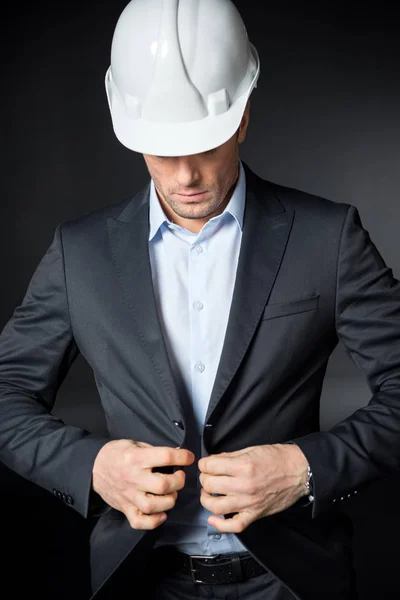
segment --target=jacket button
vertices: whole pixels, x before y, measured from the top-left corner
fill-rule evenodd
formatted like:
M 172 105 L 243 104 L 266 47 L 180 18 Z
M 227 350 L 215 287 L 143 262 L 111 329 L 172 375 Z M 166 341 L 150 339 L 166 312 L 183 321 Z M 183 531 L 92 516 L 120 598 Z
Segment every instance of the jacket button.
M 180 421 L 178 421 L 174 420 L 173 422 L 175 426 L 179 427 L 182 430 L 184 430 L 184 426 L 182 422 Z
M 69 505 L 73 505 L 74 503 L 74 502 L 73 498 L 69 495 L 67 495 L 66 500 Z
M 213 424 L 211 423 L 206 423 L 205 428 L 208 429 L 212 428 L 213 426 Z

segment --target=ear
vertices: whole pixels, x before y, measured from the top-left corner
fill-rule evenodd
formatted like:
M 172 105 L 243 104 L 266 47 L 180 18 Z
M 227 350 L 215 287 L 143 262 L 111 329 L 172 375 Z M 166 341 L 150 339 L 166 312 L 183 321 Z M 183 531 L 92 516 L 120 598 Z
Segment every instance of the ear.
M 248 99 L 245 110 L 242 117 L 241 123 L 239 128 L 238 141 L 239 144 L 243 142 L 245 140 L 248 126 L 249 122 L 250 104 L 250 99 Z

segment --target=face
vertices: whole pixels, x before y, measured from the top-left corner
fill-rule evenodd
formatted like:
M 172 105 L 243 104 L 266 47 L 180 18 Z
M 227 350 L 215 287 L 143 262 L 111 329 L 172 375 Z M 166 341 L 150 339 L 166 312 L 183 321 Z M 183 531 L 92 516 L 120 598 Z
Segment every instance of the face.
M 200 154 L 178 157 L 165 157 L 143 154 L 150 175 L 154 182 L 159 200 L 167 217 L 174 222 L 194 232 L 198 233 L 205 223 L 211 218 L 223 212 L 231 197 L 236 184 L 239 172 L 239 144 L 243 142 L 245 138 L 249 119 L 249 104 L 248 102 L 239 130 L 226 142 L 217 148 Z

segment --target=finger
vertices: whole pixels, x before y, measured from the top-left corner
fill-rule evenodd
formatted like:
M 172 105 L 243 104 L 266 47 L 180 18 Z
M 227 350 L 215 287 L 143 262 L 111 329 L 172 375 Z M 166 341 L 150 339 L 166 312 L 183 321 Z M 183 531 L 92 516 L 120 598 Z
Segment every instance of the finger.
M 145 492 L 136 492 L 134 501 L 136 508 L 145 515 L 160 513 L 170 510 L 174 507 L 177 497 L 177 493 L 170 494 L 162 496 L 150 494 Z
M 255 448 L 258 448 L 251 446 L 236 451 L 228 452 L 224 452 L 214 455 L 210 455 L 206 457 L 202 457 L 198 462 L 198 466 L 200 470 L 206 472 L 206 466 L 208 462 L 210 457 L 217 458 L 237 458 L 247 454 Z
M 149 472 L 145 471 L 141 473 L 140 478 L 138 478 L 136 488 L 142 491 L 158 495 L 163 495 L 173 493 L 184 488 L 186 476 L 184 471 L 179 470 L 169 475 L 159 473 Z
M 148 448 L 153 447 L 155 447 L 150 444 L 142 441 L 132 441 L 132 443 L 136 446 L 144 448 Z
M 245 508 L 248 504 L 244 504 L 244 499 L 238 496 L 214 496 L 209 494 L 203 490 L 201 490 L 200 501 L 203 507 L 216 515 L 225 515 L 231 513 L 236 513 Z
M 151 469 L 155 467 L 175 466 L 188 466 L 194 462 L 195 458 L 194 454 L 190 451 L 186 449 L 165 447 L 151 447 L 147 448 L 142 448 L 141 451 L 140 461 L 144 468 L 148 468 Z
M 231 518 L 225 519 L 221 517 L 212 515 L 208 519 L 208 523 L 218 530 L 222 533 L 239 533 L 245 530 L 253 521 L 249 513 L 237 513 Z
M 167 514 L 164 512 L 159 513 L 150 515 L 145 515 L 134 506 L 130 505 L 124 512 L 130 525 L 133 529 L 142 530 L 150 530 L 155 529 L 164 523 L 167 519 Z
M 201 472 L 206 473 L 212 475 L 217 475 L 234 476 L 237 468 L 235 457 L 232 457 L 230 454 L 226 456 L 220 455 L 212 455 L 205 457 L 201 458 L 198 462 L 198 467 Z
M 211 494 L 238 494 L 243 493 L 243 482 L 239 478 L 235 477 L 231 477 L 220 475 L 212 475 L 201 473 L 199 479 L 203 489 L 207 492 Z
M 230 457 L 236 457 L 247 453 L 254 447 L 247 447 L 236 451 L 226 452 L 222 452 L 215 455 L 213 456 Z

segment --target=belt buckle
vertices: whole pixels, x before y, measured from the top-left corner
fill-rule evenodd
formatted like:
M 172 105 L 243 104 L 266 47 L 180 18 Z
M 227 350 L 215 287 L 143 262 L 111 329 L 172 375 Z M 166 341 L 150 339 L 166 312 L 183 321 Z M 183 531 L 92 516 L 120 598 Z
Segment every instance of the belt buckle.
M 217 554 L 213 555 L 189 555 L 189 560 L 192 579 L 194 583 L 198 583 L 207 584 L 210 582 L 206 582 L 200 579 L 196 579 L 196 572 L 197 570 L 194 565 L 193 559 L 213 559 L 217 558 L 220 554 Z

